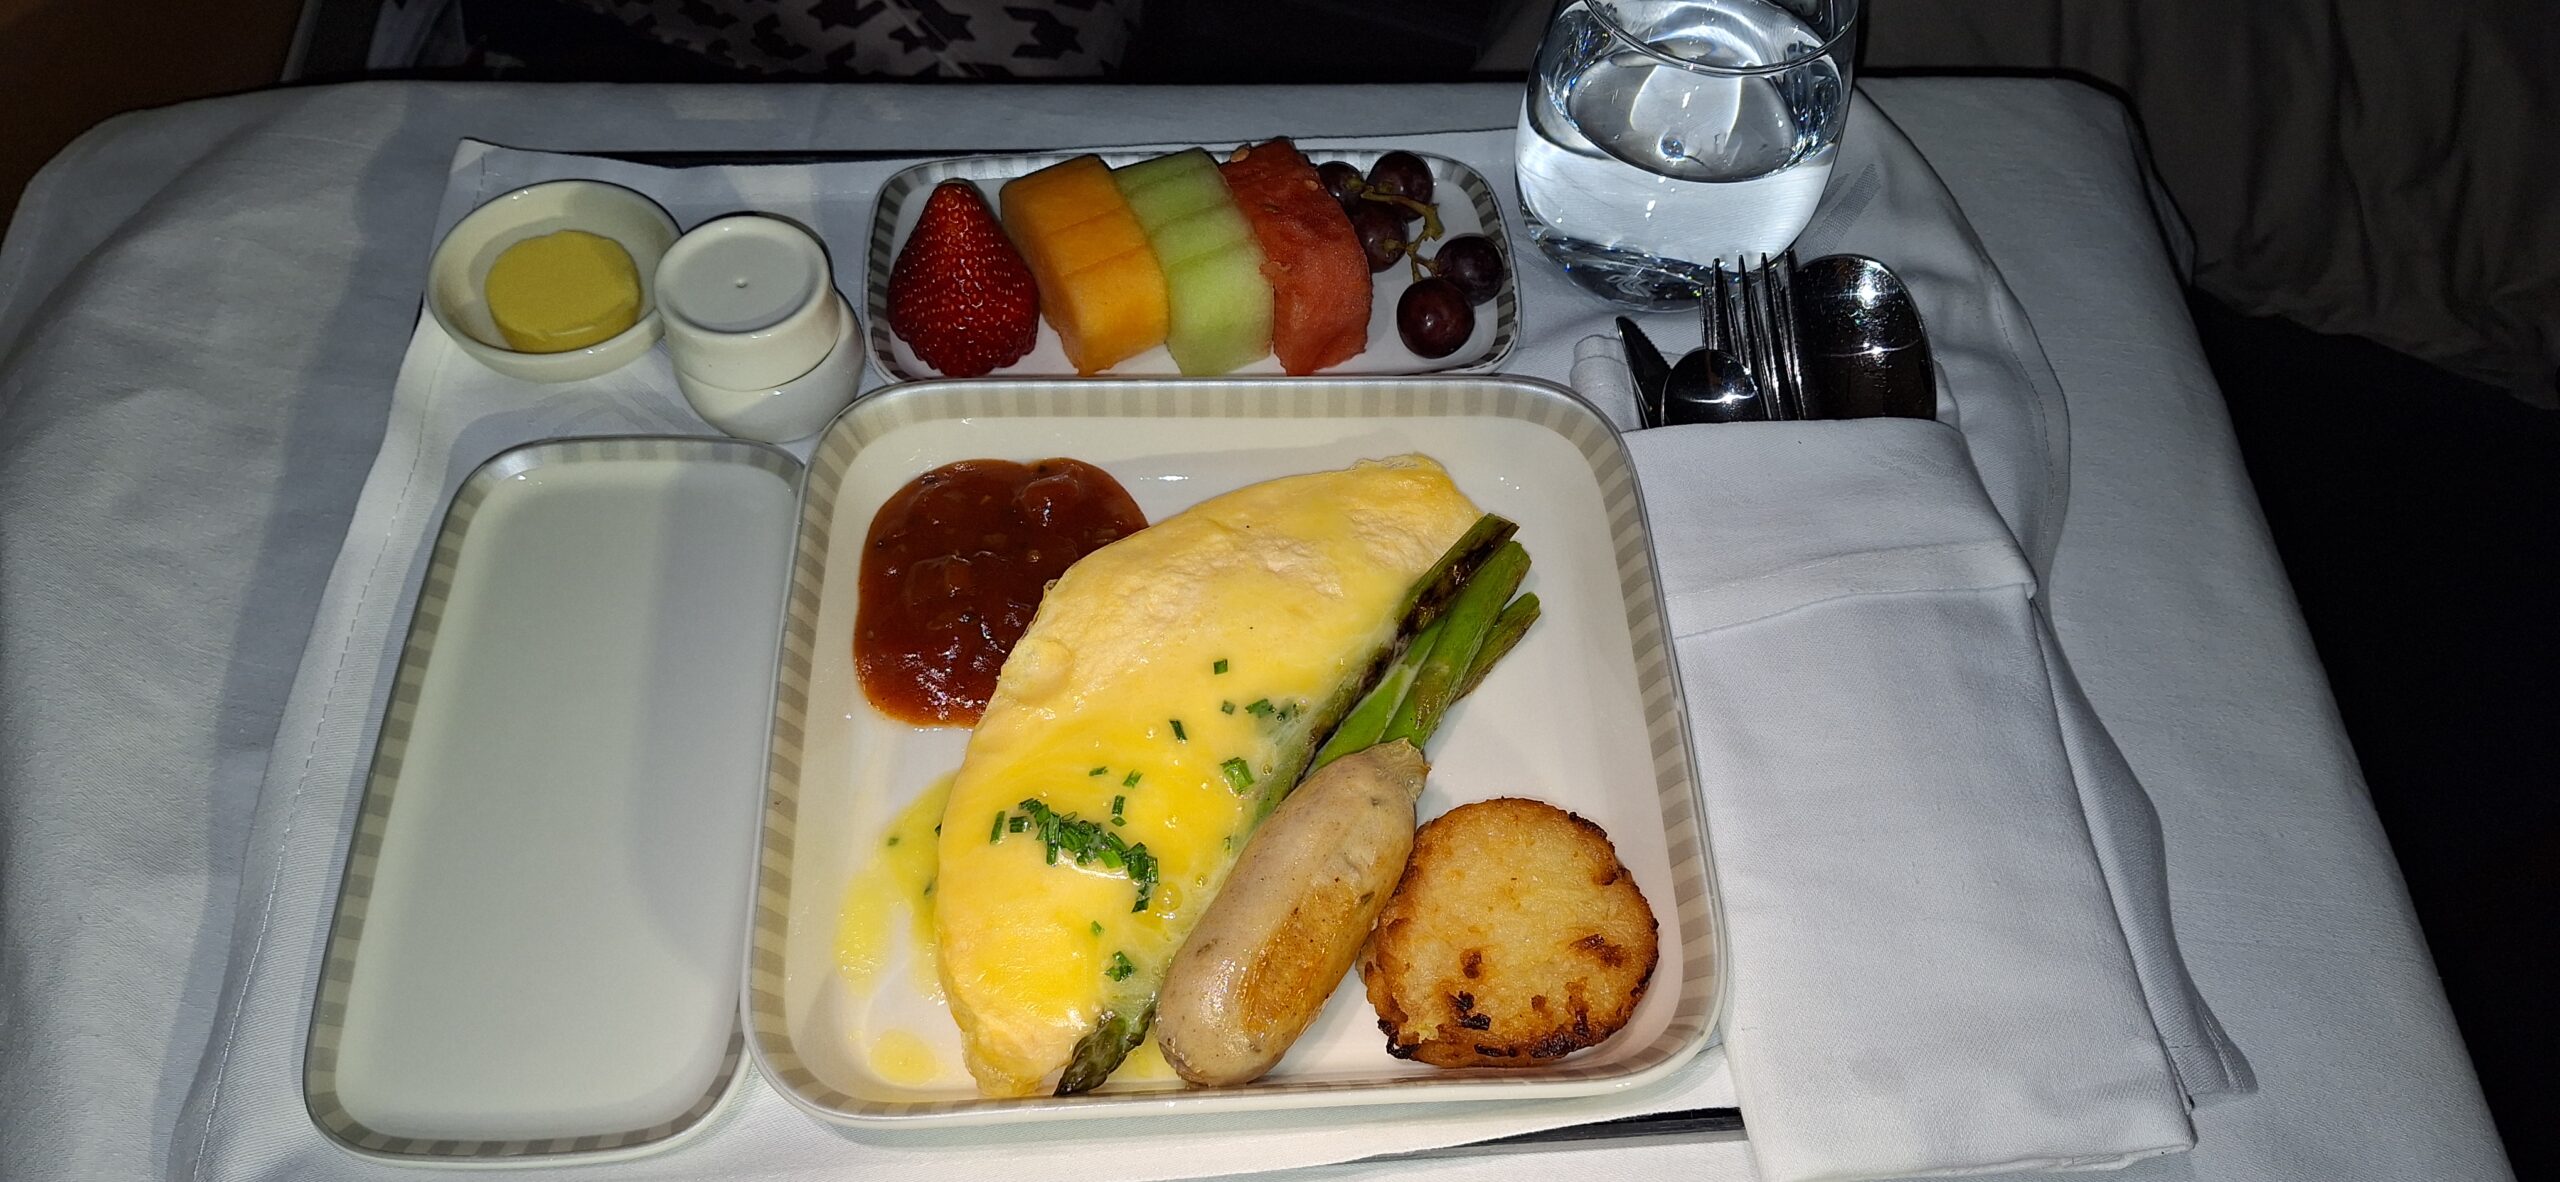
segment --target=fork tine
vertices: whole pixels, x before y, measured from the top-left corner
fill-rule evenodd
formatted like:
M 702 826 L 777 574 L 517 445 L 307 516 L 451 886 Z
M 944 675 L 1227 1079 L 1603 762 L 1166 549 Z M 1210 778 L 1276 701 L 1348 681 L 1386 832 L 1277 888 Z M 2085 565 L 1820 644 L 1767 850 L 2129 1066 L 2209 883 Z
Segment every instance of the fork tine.
M 1800 391 L 1792 380 L 1791 339 L 1782 307 L 1780 264 L 1777 258 L 1763 256 L 1762 293 L 1769 329 L 1768 351 L 1774 380 L 1784 393 L 1790 419 L 1806 418 Z
M 1780 255 L 1771 273 L 1771 295 L 1776 316 L 1780 366 L 1789 391 L 1795 418 L 1804 419 L 1821 418 L 1821 411 L 1812 392 L 1805 386 L 1792 292 L 1796 255 L 1791 247 Z
M 1733 270 L 1720 273 L 1718 288 L 1719 320 L 1719 337 L 1717 347 L 1741 359 L 1744 353 L 1740 315 L 1739 266 Z
M 1790 339 L 1781 307 L 1779 264 L 1776 258 L 1764 255 L 1761 268 L 1760 297 L 1767 331 L 1764 349 L 1770 367 L 1772 383 L 1780 392 L 1786 418 L 1799 420 L 1805 417 L 1800 391 L 1793 382 L 1789 355 L 1791 351 Z
M 1702 316 L 1701 337 L 1703 346 L 1710 348 L 1723 348 L 1724 322 L 1722 303 L 1725 275 L 1723 264 L 1720 259 L 1711 265 L 1708 282 L 1702 302 Z
M 1771 418 L 1788 418 L 1785 395 L 1774 366 L 1764 287 L 1758 269 L 1746 265 L 1741 276 L 1743 315 L 1742 325 L 1747 352 L 1746 365 L 1763 390 L 1763 400 L 1770 406 Z

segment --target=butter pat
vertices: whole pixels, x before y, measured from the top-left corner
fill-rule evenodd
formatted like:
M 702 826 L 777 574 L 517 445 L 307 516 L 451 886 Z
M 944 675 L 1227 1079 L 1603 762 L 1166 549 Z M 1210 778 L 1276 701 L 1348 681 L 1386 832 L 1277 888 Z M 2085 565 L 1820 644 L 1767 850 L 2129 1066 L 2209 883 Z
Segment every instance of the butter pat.
M 487 305 L 501 335 L 513 350 L 531 353 L 556 353 L 584 348 L 612 338 L 636 324 L 642 311 L 639 272 L 628 252 L 615 240 L 581 230 L 563 230 L 521 241 L 505 249 L 491 266 L 484 288 Z

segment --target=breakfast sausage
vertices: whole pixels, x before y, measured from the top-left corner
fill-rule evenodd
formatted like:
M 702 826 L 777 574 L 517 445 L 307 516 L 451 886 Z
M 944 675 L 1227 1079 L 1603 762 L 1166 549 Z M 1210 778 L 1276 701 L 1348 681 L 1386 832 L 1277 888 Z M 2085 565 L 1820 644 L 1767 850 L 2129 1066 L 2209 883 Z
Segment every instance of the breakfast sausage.
M 1266 1073 L 1300 1035 L 1347 973 L 1405 866 L 1417 829 L 1415 809 L 1428 769 L 1418 748 L 1399 740 L 1340 758 L 1312 775 L 1278 807 L 1243 852 L 1229 880 L 1173 961 L 1159 996 L 1155 1033 L 1166 1061 L 1188 1082 L 1212 1087 L 1245 1084 Z

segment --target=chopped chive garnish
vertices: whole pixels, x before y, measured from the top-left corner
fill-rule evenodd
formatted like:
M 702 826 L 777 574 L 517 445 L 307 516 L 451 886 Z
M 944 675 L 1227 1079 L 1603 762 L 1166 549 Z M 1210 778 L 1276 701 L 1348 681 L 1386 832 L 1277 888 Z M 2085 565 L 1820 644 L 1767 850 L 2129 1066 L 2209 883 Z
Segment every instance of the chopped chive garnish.
M 1133 787 L 1137 786 L 1141 778 L 1141 774 L 1133 770 L 1126 776 L 1122 782 L 1122 787 Z
M 1003 811 L 999 811 L 994 818 L 989 840 L 991 844 L 999 842 L 1006 831 L 1007 816 Z
M 1142 843 L 1130 846 L 1125 852 L 1128 874 L 1137 888 L 1137 896 L 1131 912 L 1142 912 L 1148 909 L 1154 887 L 1158 884 L 1158 862 Z
M 1249 790 L 1255 781 L 1248 762 L 1239 757 L 1226 760 L 1219 766 L 1230 786 L 1234 791 L 1240 794 Z
M 1146 910 L 1158 879 L 1158 862 L 1142 843 L 1132 845 L 1096 822 L 1081 819 L 1070 813 L 1060 814 L 1038 799 L 1026 799 L 1018 806 L 1022 813 L 1010 817 L 1016 832 L 1025 826 L 1033 827 L 1044 846 L 1047 863 L 1055 865 L 1062 850 L 1079 866 L 1099 860 L 1106 868 L 1126 873 L 1139 892 L 1132 912 Z M 999 834 L 1006 824 L 1006 815 L 999 814 Z M 1115 811 L 1125 798 L 1116 798 Z
M 1178 719 L 1172 719 L 1170 723 L 1173 735 L 1177 741 L 1187 742 L 1187 736 L 1183 723 Z
M 1233 714 L 1236 708 L 1232 701 L 1222 701 L 1220 705 L 1220 709 L 1223 714 Z
M 1274 707 L 1267 697 L 1248 704 L 1245 708 L 1248 712 L 1259 717 L 1270 717 L 1274 712 Z
M 1029 826 L 1029 819 L 1022 816 L 1014 816 L 1008 820 L 1008 830 L 1012 832 L 1024 832 Z
M 1098 936 L 1102 935 L 1104 931 L 1103 925 L 1097 921 L 1093 921 L 1090 925 L 1091 934 Z
M 1229 664 L 1228 660 L 1222 658 L 1217 660 L 1213 664 L 1213 673 L 1218 674 L 1223 674 L 1227 672 L 1229 668 Z
M 1123 795 L 1115 795 L 1111 807 L 1111 815 L 1115 821 L 1121 819 L 1124 813 L 1127 797 Z
M 1115 951 L 1105 972 L 1106 977 L 1114 981 L 1124 980 L 1135 972 L 1135 965 L 1121 952 Z
M 1106 774 L 1108 770 L 1106 766 L 1096 766 L 1089 771 L 1089 776 L 1101 776 Z

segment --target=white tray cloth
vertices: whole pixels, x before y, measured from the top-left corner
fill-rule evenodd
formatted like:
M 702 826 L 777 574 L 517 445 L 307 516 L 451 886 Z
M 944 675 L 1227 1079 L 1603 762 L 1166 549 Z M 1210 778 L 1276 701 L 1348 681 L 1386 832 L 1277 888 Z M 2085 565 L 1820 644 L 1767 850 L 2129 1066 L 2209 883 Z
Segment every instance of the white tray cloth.
M 588 148 L 1024 147 L 1060 143 L 1235 139 L 1284 129 L 1310 138 L 1503 122 L 1517 109 L 1517 86 L 1185 91 L 1080 87 L 1029 107 L 998 89 L 528 87 L 399 84 L 277 92 L 125 118 L 80 142 L 30 188 L 0 266 L 0 752 L 1 996 L 9 1007 L 0 1075 L 0 1173 L 30 1177 L 164 1174 L 223 972 L 246 819 L 310 611 L 383 427 L 386 389 L 417 309 L 417 265 L 456 137 Z M 2071 402 L 2076 496 L 2049 585 L 2057 628 L 2096 704 L 2162 806 L 2174 906 L 2197 977 L 2258 1067 L 2262 1096 L 2198 1113 L 2199 1150 L 2127 1170 L 2127 1176 L 2226 1179 L 2504 1178 L 2506 1170 L 2186 324 L 2117 107 L 2067 84 L 1972 80 L 1871 84 L 1946 177 L 2028 309 Z M 1567 1167 L 1641 1178 L 1716 1176 L 1741 1158 L 1738 1144 L 1581 1148 Z M 1336 1167 L 1321 1176 L 1508 1177 L 1520 1164 L 1500 1159 Z
M 328 913 L 377 720 L 425 554 L 454 486 L 491 453 L 526 441 L 570 435 L 707 433 L 676 391 L 663 350 L 592 382 L 548 387 L 503 377 L 473 362 L 430 321 L 420 322 L 395 391 L 390 427 L 351 524 L 279 732 L 279 749 L 311 749 L 309 759 L 271 764 L 255 827 L 233 963 L 245 967 L 216 1029 L 208 1079 L 189 1108 L 204 1119 L 197 1174 L 205 1178 L 398 1177 L 404 1169 L 355 1161 L 314 1133 L 300 1097 L 303 1038 L 325 931 L 311 919 Z M 914 1178 L 973 1179 L 1000 1168 L 1063 1177 L 1088 1168 L 1113 1144 L 1146 1144 L 1147 1153 L 1115 1157 L 1110 1173 L 1133 1182 L 1315 1164 L 1440 1147 L 1600 1119 L 1731 1104 L 1718 1059 L 1710 1054 L 1663 1085 L 1571 1101 L 1283 1111 L 1248 1116 L 1032 1123 L 977 1130 L 890 1132 L 836 1130 L 810 1121 L 748 1067 L 739 1093 L 684 1145 L 616 1167 L 631 1176 L 765 1178 L 856 1168 Z M 583 157 L 512 151 L 469 142 L 458 151 L 438 230 L 489 198 L 539 180 L 575 175 L 627 184 L 657 198 L 686 227 L 746 207 L 791 217 L 817 230 L 836 260 L 860 259 L 873 189 L 909 161 L 666 170 Z M 1397 143 L 1507 169 L 1508 133 L 1399 137 Z
M 217 1084 L 199 1097 L 210 1118 L 202 1152 L 221 1174 L 253 1146 L 309 1143 L 292 1070 L 310 999 L 292 988 L 314 974 L 320 943 L 270 937 L 313 906 L 325 907 L 361 778 L 365 731 L 387 689 L 372 650 L 400 634 L 415 566 L 454 483 L 494 449 L 556 434 L 693 431 L 661 353 L 584 387 L 547 387 L 505 379 L 463 359 L 429 322 L 423 322 L 395 395 L 392 430 L 361 501 L 279 738 L 291 746 L 310 734 L 347 755 L 269 773 L 246 888 L 269 902 L 243 915 L 234 955 L 252 974 L 234 995 L 232 1024 L 216 1029 Z M 1863 103 L 1854 109 L 1835 191 L 1806 242 L 1813 251 L 1841 243 L 1894 257 L 1931 311 L 1955 412 L 1971 424 L 1960 444 L 1994 475 L 1992 499 L 2022 533 L 2052 542 L 2064 487 L 2060 394 L 2021 314 L 1933 176 L 1892 124 Z M 2190 1137 L 2178 1108 L 2145 1111 L 2142 1098 L 2176 1097 L 2153 1045 L 2149 1089 L 2100 1068 L 2117 1103 L 2072 1124 L 2067 1099 L 2019 1110 L 1989 1103 L 1920 1113 L 1927 1134 L 1914 1137 L 1902 1115 L 1883 1116 L 1866 1156 L 1811 1153 L 1812 1143 L 1860 1144 L 1857 1110 L 1896 1111 L 1872 1085 L 1864 1095 L 1839 1080 L 1745 1095 L 1782 1123 L 1780 1141 L 1757 1154 L 1786 1178 L 1809 1176 L 1835 1160 L 1862 1174 L 2107 1160 L 2183 1147 Z M 900 162 L 665 169 L 466 143 L 456 155 L 438 231 L 486 200 L 529 183 L 571 175 L 613 181 L 654 195 L 686 226 L 746 207 L 791 217 L 817 230 L 841 268 L 863 257 L 870 195 Z M 1530 1104 L 1348 1136 L 1319 1113 L 1266 1116 L 1267 1137 L 1222 1136 L 1209 1151 L 1133 1166 L 1132 1176 L 1219 1173 L 1254 1166 L 1321 1163 L 1442 1146 L 1591 1119 L 1705 1106 L 1712 1059 L 1673 1081 L 1561 1115 Z M 2076 1018 L 2095 1027 L 2077 1050 L 2090 1056 L 2128 1021 L 2152 1037 L 2104 885 L 2080 835 L 2076 798 L 2065 826 L 2013 850 L 2029 865 L 2057 833 L 2068 843 L 2044 886 L 2083 893 L 2093 911 L 2054 906 L 2117 958 L 2049 986 L 2093 995 L 2086 1009 L 2061 1008 L 2046 1033 L 2058 1040 Z M 1676 609 L 1685 567 L 1716 569 L 1717 517 L 1682 512 L 1718 484 L 1691 471 L 1722 437 L 1684 432 L 1690 452 L 1655 447 L 1644 470 Z M 2162 919 L 2144 980 L 2181 1045 L 2210 1042 L 2216 1070 L 2230 1059 L 2178 965 Z M 2021 1092 L 2074 1095 L 2066 1068 L 2019 1053 L 2037 1040 L 1994 1042 L 1941 1083 L 1996 1087 L 2007 1070 L 2037 1082 Z M 1507 172 L 1508 131 L 1397 140 Z M 1002 1135 L 1014 1155 L 1054 1146 L 1062 1169 L 1091 1145 L 1081 1130 L 1029 1127 Z M 1532 265 L 1523 281 L 1555 308 L 1587 308 L 1551 270 Z M 2004 750 L 1948 756 L 1995 776 L 2031 759 Z M 1770 1038 L 1768 1080 L 1820 1047 Z M 717 1159 L 724 1173 L 822 1160 L 737 1153 Z M 1915 988 L 1913 997 L 1964 995 L 1982 980 L 1951 968 L 1942 989 Z M 2190 1070 L 2187 1091 L 2212 1094 L 2234 1086 L 2227 1072 Z M 1983 945 L 1991 960 L 2056 950 L 2052 942 Z M 1898 1067 L 1938 1068 L 1941 1048 L 1914 1042 Z M 1741 537 L 1779 537 L 1784 524 L 1764 513 Z M 2006 544 L 1999 516 L 1956 515 Z M 947 1151 L 905 1169 L 979 1165 Z M 2021 791 L 2070 790 L 2058 769 Z M 2057 1126 L 2054 1138 L 2014 1135 L 2036 1119 Z M 1809 981 L 1837 952 L 1814 952 L 1806 961 Z M 1792 772 L 1809 751 L 1753 770 Z M 775 1101 L 755 1089 L 747 1119 Z M 1792 594 L 1837 594 L 1799 579 Z M 710 1147 L 682 1154 L 695 1170 Z M 2038 671 L 2036 709 L 2050 709 Z M 2096 798 L 2119 814 L 2139 806 Z M 310 1164 L 286 1156 L 287 1174 Z M 1780 893 L 1816 885 L 1778 882 Z M 1818 479 L 1799 495 L 1824 495 Z

